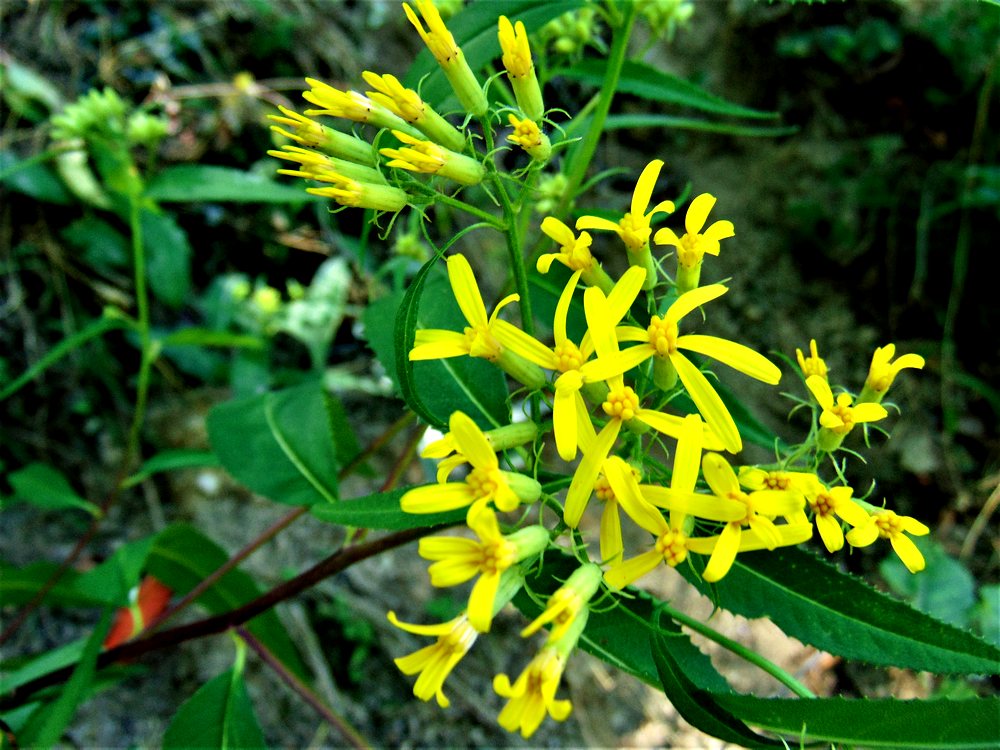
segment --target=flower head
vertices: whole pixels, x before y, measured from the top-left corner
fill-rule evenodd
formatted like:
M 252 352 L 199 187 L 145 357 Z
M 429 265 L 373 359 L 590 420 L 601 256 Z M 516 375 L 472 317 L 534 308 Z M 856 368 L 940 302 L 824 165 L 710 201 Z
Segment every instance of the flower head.
M 524 24 L 520 21 L 513 25 L 506 16 L 500 16 L 498 24 L 498 37 L 502 52 L 502 61 L 514 90 L 515 97 L 519 107 L 531 120 L 538 121 L 543 117 L 544 110 L 539 83 L 535 74 L 528 37 Z
M 388 166 L 426 174 L 438 174 L 465 185 L 475 185 L 482 181 L 486 171 L 478 161 L 462 154 L 455 153 L 429 141 L 412 137 L 401 131 L 393 130 L 393 135 L 408 146 L 401 148 L 380 148 L 381 154 L 390 158 Z
M 629 210 L 618 223 L 595 216 L 582 216 L 577 220 L 576 229 L 596 229 L 612 231 L 618 234 L 630 252 L 635 252 L 648 246 L 651 233 L 650 221 L 657 213 L 671 213 L 674 209 L 673 201 L 663 201 L 658 203 L 650 210 L 649 205 L 653 190 L 663 164 L 662 160 L 653 160 L 645 167 L 638 180 L 634 190 Z
M 514 510 L 521 502 L 532 502 L 538 499 L 541 489 L 535 480 L 523 475 L 501 470 L 494 449 L 484 434 L 471 418 L 457 410 L 451 416 L 449 423 L 451 437 L 461 456 L 459 463 L 467 461 L 473 466 L 464 481 L 433 484 L 411 489 L 401 497 L 401 509 L 408 513 L 434 513 L 465 507 L 470 505 L 481 506 L 491 501 L 502 511 Z
M 827 381 L 828 369 L 824 360 L 819 356 L 815 339 L 811 339 L 809 344 L 810 356 L 806 358 L 800 349 L 796 348 L 796 355 L 798 363 L 803 374 L 806 378 L 815 375 Z
M 432 585 L 440 587 L 454 586 L 479 576 L 471 592 L 468 604 L 468 616 L 471 624 L 478 632 L 488 632 L 494 612 L 494 603 L 500 583 L 501 574 L 519 561 L 539 554 L 549 542 L 548 532 L 540 526 L 526 527 L 508 536 L 502 535 L 493 509 L 480 504 L 472 507 L 467 520 L 468 525 L 477 535 L 478 541 L 462 537 L 426 537 L 420 540 L 418 551 L 421 556 L 435 562 L 428 568 Z
M 520 329 L 498 318 L 499 311 L 508 304 L 519 300 L 519 294 L 508 295 L 497 304 L 492 314 L 488 317 L 483 299 L 470 265 L 463 255 L 457 254 L 449 257 L 447 261 L 449 280 L 456 300 L 468 324 L 462 333 L 436 329 L 421 329 L 416 332 L 415 344 L 409 355 L 410 361 L 446 358 L 466 355 L 494 361 L 499 360 L 504 351 L 504 342 L 520 333 Z
M 404 87 L 397 78 L 389 74 L 379 75 L 365 70 L 362 74 L 365 81 L 376 90 L 366 92 L 371 100 L 387 109 L 416 128 L 430 139 L 453 151 L 461 151 L 465 145 L 465 136 L 424 102 L 416 91 Z
M 851 396 L 846 393 L 840 393 L 835 400 L 831 389 L 826 380 L 816 374 L 806 378 L 806 384 L 822 410 L 819 421 L 822 428 L 818 439 L 820 449 L 830 452 L 836 449 L 847 434 L 854 428 L 855 424 L 877 421 L 887 417 L 886 409 L 877 403 L 860 403 L 853 405 Z
M 555 694 L 566 664 L 566 657 L 556 646 L 547 646 L 542 648 L 512 685 L 507 674 L 496 675 L 493 685 L 495 692 L 501 697 L 510 699 L 498 716 L 498 723 L 510 732 L 520 730 L 522 737 L 529 738 L 537 729 L 547 714 L 558 721 L 564 721 L 573 708 L 569 700 L 555 700 Z
M 585 612 L 587 604 L 597 591 L 600 585 L 602 574 L 601 567 L 592 563 L 587 563 L 576 569 L 559 589 L 550 596 L 544 611 L 520 632 L 523 638 L 536 632 L 545 624 L 554 623 L 548 639 L 551 644 L 564 637 L 581 613 Z
M 512 133 L 506 137 L 508 141 L 519 146 L 535 160 L 541 162 L 545 161 L 551 153 L 551 145 L 548 138 L 540 129 L 534 120 L 526 118 L 522 119 L 517 117 L 513 114 L 509 114 L 508 119 L 510 124 L 514 129 Z
M 725 220 L 715 221 L 703 232 L 704 225 L 710 212 L 716 201 L 715 196 L 705 193 L 696 197 L 689 206 L 685 219 L 686 233 L 679 238 L 671 228 L 658 229 L 653 241 L 659 245 L 673 245 L 676 249 L 678 264 L 678 289 L 682 293 L 697 287 L 700 274 L 700 267 L 704 254 L 718 255 L 720 251 L 720 240 L 734 236 L 734 228 L 732 222 Z
M 280 115 L 268 115 L 268 119 L 279 124 L 270 126 L 272 130 L 308 148 L 318 149 L 333 156 L 367 165 L 374 165 L 375 161 L 371 145 L 357 137 L 327 127 L 310 118 L 279 105 Z
M 446 26 L 432 0 L 414 0 L 414 4 L 422 17 L 423 23 L 409 3 L 402 3 L 407 17 L 439 64 L 463 107 L 470 113 L 476 116 L 483 116 L 488 108 L 488 103 L 482 89 L 465 59 L 453 36 Z
M 879 538 L 889 539 L 894 551 L 911 573 L 916 573 L 924 569 L 926 563 L 921 552 L 905 533 L 917 536 L 927 535 L 930 531 L 927 526 L 911 517 L 898 515 L 890 510 L 878 510 L 872 514 L 866 523 L 857 526 L 847 534 L 847 542 L 855 547 L 864 547 L 873 543 Z
M 395 613 L 391 611 L 386 615 L 393 625 L 405 631 L 419 635 L 437 636 L 436 642 L 404 657 L 394 659 L 395 664 L 406 675 L 420 674 L 413 687 L 414 696 L 426 702 L 434 697 L 441 708 L 446 708 L 451 704 L 443 692 L 443 683 L 452 670 L 473 645 L 479 633 L 470 624 L 468 615 L 464 613 L 450 621 L 434 625 L 425 626 L 410 624 L 399 621 Z
M 869 513 L 851 498 L 853 491 L 850 486 L 838 486 L 830 488 L 818 483 L 815 487 L 806 492 L 805 496 L 809 507 L 812 511 L 816 527 L 824 544 L 829 552 L 835 552 L 843 548 L 844 538 L 841 520 L 845 521 L 853 527 L 865 526 L 869 521 Z
M 924 357 L 914 354 L 904 354 L 894 360 L 895 352 L 895 345 L 890 343 L 884 347 L 877 348 L 874 353 L 864 388 L 859 398 L 859 403 L 868 402 L 878 403 L 884 396 L 900 371 L 907 368 L 922 369 L 925 363 Z

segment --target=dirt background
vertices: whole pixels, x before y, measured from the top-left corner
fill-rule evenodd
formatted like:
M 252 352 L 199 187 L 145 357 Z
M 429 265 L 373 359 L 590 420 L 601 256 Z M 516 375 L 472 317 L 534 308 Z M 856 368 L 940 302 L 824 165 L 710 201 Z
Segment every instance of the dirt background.
M 779 112 L 798 132 L 778 138 L 744 138 L 692 131 L 609 133 L 594 168 L 619 164 L 639 171 L 653 155 L 667 162 L 660 190 L 671 196 L 686 182 L 719 198 L 713 217 L 733 220 L 738 235 L 705 265 L 705 281 L 731 278 L 726 315 L 713 318 L 712 333 L 790 356 L 814 337 L 838 382 L 859 390 L 874 347 L 890 342 L 928 358 L 926 370 L 901 376 L 892 392 L 901 409 L 890 442 L 879 440 L 867 466 L 851 464 L 858 486 L 875 476 L 893 508 L 926 521 L 945 550 L 961 559 L 981 584 L 998 582 L 997 526 L 969 540 L 998 484 L 998 419 L 988 391 L 942 380 L 942 323 L 950 300 L 960 213 L 948 214 L 921 233 L 921 203 L 959 185 L 944 178 L 967 163 L 979 91 L 957 59 L 945 57 L 921 19 L 939 11 L 938 3 L 795 6 L 722 0 L 697 3 L 694 17 L 671 44 L 654 44 L 647 59 L 740 104 Z M 247 166 L 259 159 L 269 140 L 261 123 L 272 104 L 232 88 L 233 75 L 248 70 L 270 93 L 296 102 L 297 79 L 308 74 L 351 87 L 364 69 L 400 73 L 420 46 L 394 3 L 299 0 L 209 2 L 59 3 L 6 1 L 0 9 L 4 53 L 43 72 L 69 97 L 104 84 L 139 102 L 157 85 L 177 102 L 177 131 L 164 147 L 163 159 Z M 502 703 L 489 686 L 496 671 L 516 675 L 528 656 L 517 635 L 524 620 L 506 610 L 446 683 L 453 705 L 447 712 L 411 699 L 411 680 L 399 674 L 391 660 L 425 644 L 387 624 L 383 613 L 392 608 L 406 621 L 427 621 L 429 611 L 455 605 L 428 585 L 425 566 L 411 546 L 360 565 L 280 608 L 282 618 L 315 674 L 317 693 L 376 747 L 723 747 L 684 724 L 663 696 L 582 653 L 573 656 L 562 687 L 576 708 L 565 725 L 547 721 L 529 743 L 495 726 Z M 3 459 L 11 468 L 30 460 L 52 460 L 99 498 L 108 489 L 128 401 L 120 386 L 74 411 L 88 368 L 78 360 L 5 406 Z M 122 496 L 82 564 L 97 564 L 123 539 L 139 538 L 174 520 L 189 520 L 233 552 L 287 511 L 245 492 L 218 471 L 182 472 Z M 144 659 L 142 673 L 87 703 L 65 738 L 74 747 L 155 746 L 180 701 L 231 663 L 232 646 L 224 636 Z M 0 322 L 3 346 L 33 360 L 59 337 L 49 320 L 66 319 L 74 296 L 93 309 L 101 299 L 77 274 L 58 233 L 63 218 L 13 196 L 2 210 L 2 248 L 29 241 L 42 249 L 37 266 L 5 280 L 10 304 Z M 308 232 L 313 216 L 218 206 L 178 212 L 207 261 L 195 269 L 197 283 L 232 267 L 277 282 L 290 274 L 306 282 L 324 257 L 283 247 L 274 235 L 290 226 Z M 847 666 L 783 636 L 772 624 L 716 614 L 713 625 L 797 675 L 819 693 L 926 696 L 939 686 L 928 676 Z M 998 383 L 997 306 L 984 254 L 1000 234 L 996 210 L 971 210 L 971 257 L 957 303 L 955 358 L 960 370 L 989 385 Z M 338 747 L 344 742 L 251 656 L 249 689 L 269 743 L 279 747 Z M 226 391 L 171 381 L 156 391 L 145 440 L 157 448 L 205 445 L 203 415 Z M 66 555 L 83 528 L 64 518 L 18 506 L 0 515 L 0 547 L 5 561 L 18 565 Z M 340 540 L 337 531 L 306 517 L 245 564 L 266 588 L 330 553 Z M 818 48 L 801 58 L 788 52 L 828 26 L 858 27 L 879 18 L 900 30 L 900 44 L 872 59 L 835 60 Z M 93 620 L 88 612 L 41 609 L 4 655 L 34 653 L 76 637 Z M 346 394 L 363 444 L 399 416 L 399 402 Z M 642 582 L 680 609 L 708 617 L 711 607 L 666 569 Z M 705 646 L 737 689 L 779 695 L 781 686 L 755 669 Z M 789 403 L 740 382 L 762 421 L 786 436 Z M 331 362 L 366 361 L 369 356 L 350 319 L 337 339 Z M 633 178 L 613 179 L 587 202 L 624 206 Z M 848 568 L 874 577 L 884 544 L 844 559 Z M 29 148 L 36 132 L 8 116 L 4 143 Z M 368 494 L 370 485 L 347 483 L 344 496 Z M 616 106 L 631 112 L 646 106 L 623 95 Z M 390 467 L 392 449 L 378 459 Z

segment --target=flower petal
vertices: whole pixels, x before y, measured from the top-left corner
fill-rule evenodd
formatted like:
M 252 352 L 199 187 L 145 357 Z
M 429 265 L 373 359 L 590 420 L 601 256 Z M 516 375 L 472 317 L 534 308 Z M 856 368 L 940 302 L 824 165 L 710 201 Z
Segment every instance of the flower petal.
M 707 335 L 690 334 L 677 337 L 677 347 L 698 353 L 714 359 L 747 375 L 763 382 L 774 385 L 780 381 L 781 375 L 780 369 L 765 357 L 747 346 L 729 340 Z
M 667 523 L 658 510 L 643 498 L 640 488 L 631 469 L 621 458 L 612 457 L 604 462 L 603 471 L 622 509 L 640 526 L 654 535 L 658 536 L 669 530 Z
M 915 573 L 919 572 L 925 568 L 926 564 L 923 555 L 913 542 L 908 537 L 901 533 L 890 535 L 890 542 L 893 549 L 910 572 Z
M 414 346 L 409 353 L 408 357 L 410 361 L 420 361 L 446 358 L 469 355 L 470 349 L 467 338 L 462 334 L 452 331 L 437 329 L 423 329 L 416 331 Z
M 618 436 L 621 426 L 621 419 L 610 419 L 598 434 L 590 451 L 583 454 L 567 492 L 564 513 L 564 520 L 572 529 L 577 527 L 593 490 L 594 484 L 601 468 L 611 448 Z
M 693 492 L 696 484 L 700 469 L 703 440 L 703 424 L 701 418 L 696 415 L 687 415 L 683 420 L 673 463 L 670 487 L 674 490 Z
M 411 489 L 403 495 L 400 502 L 401 508 L 404 512 L 413 514 L 434 513 L 452 510 L 464 507 L 470 504 L 476 499 L 468 486 L 464 482 L 458 483 L 431 484 Z
M 599 288 L 592 287 L 587 289 L 584 295 L 584 304 L 587 323 L 595 349 L 599 357 L 614 358 L 618 353 L 618 345 L 614 333 L 614 325 L 611 318 L 611 312 L 606 298 Z
M 615 284 L 611 292 L 607 297 L 608 309 L 611 316 L 612 326 L 616 324 L 626 315 L 641 291 L 646 275 L 646 269 L 636 266 L 631 266 Z
M 618 503 L 613 500 L 607 500 L 601 515 L 599 534 L 601 559 L 606 564 L 614 564 L 621 561 L 623 554 L 623 546 L 621 524 L 618 508 Z
M 540 227 L 543 233 L 561 245 L 573 245 L 576 240 L 574 233 L 563 221 L 551 216 L 547 216 L 541 223 Z
M 711 429 L 721 440 L 727 451 L 736 454 L 742 449 L 742 441 L 737 426 L 722 400 L 703 373 L 678 351 L 670 355 L 670 360 L 677 370 L 678 375 L 688 394 Z
M 489 632 L 493 613 L 493 607 L 500 580 L 499 571 L 490 573 L 483 573 L 475 583 L 469 597 L 468 606 L 469 621 L 475 630 L 481 633 Z
M 644 168 L 637 181 L 633 194 L 629 211 L 636 217 L 644 215 L 648 205 L 659 174 L 664 163 L 662 160 L 657 159 L 652 161 Z
M 732 566 L 739 548 L 743 530 L 736 524 L 730 523 L 725 526 L 718 539 L 703 573 L 703 579 L 708 582 L 716 582 L 726 575 Z
M 548 347 L 516 326 L 503 320 L 496 320 L 492 326 L 493 333 L 504 347 L 533 363 L 550 370 L 557 368 L 557 362 L 553 351 Z
M 709 193 L 703 193 L 694 198 L 689 207 L 685 217 L 685 228 L 688 234 L 693 236 L 701 232 L 707 219 L 708 215 L 716 202 L 716 198 Z
M 621 589 L 644 576 L 663 562 L 663 556 L 654 548 L 621 563 L 613 567 L 604 574 L 605 583 L 610 587 L 616 589 Z
M 681 243 L 680 239 L 672 229 L 666 227 L 662 227 L 656 232 L 653 238 L 655 244 L 660 245 L 671 245 L 675 247 L 679 247 Z
M 471 418 L 462 412 L 456 411 L 451 416 L 449 423 L 449 428 L 461 453 L 465 455 L 474 468 L 498 468 L 499 463 L 492 447 L 484 434 Z
M 738 493 L 740 490 L 737 476 L 728 462 L 719 453 L 706 453 L 702 460 L 702 468 L 704 477 L 715 495 L 724 498 L 728 497 L 731 493 Z
M 473 326 L 487 326 L 488 320 L 485 305 L 470 265 L 465 257 L 459 253 L 448 257 L 447 266 L 449 278 L 456 301 L 469 324 Z
M 723 220 L 715 222 L 711 225 L 702 234 L 702 239 L 714 244 L 717 249 L 720 240 L 735 236 L 734 226 L 731 221 Z
M 818 375 L 811 375 L 806 380 L 806 385 L 816 399 L 817 403 L 825 410 L 829 410 L 833 408 L 834 402 L 832 391 L 826 379 Z
M 819 514 L 815 518 L 816 527 L 820 534 L 822 540 L 828 551 L 832 553 L 840 550 L 844 544 L 844 536 L 841 523 L 832 516 Z
M 712 300 L 716 299 L 727 292 L 728 288 L 720 284 L 712 284 L 694 289 L 681 295 L 667 310 L 664 319 L 677 322 L 694 310 Z
M 855 423 L 863 423 L 877 421 L 885 418 L 889 415 L 885 408 L 879 404 L 871 403 L 861 403 L 851 408 Z
M 587 229 L 598 229 L 618 232 L 620 228 L 619 224 L 603 218 L 595 216 L 586 215 L 580 217 L 576 223 L 576 230 Z

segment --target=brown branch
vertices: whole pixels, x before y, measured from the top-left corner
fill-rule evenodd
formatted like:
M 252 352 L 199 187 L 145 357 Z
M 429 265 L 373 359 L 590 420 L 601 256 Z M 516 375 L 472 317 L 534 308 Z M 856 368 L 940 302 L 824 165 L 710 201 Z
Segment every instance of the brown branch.
M 344 570 L 354 564 L 425 536 L 442 527 L 424 527 L 397 532 L 361 545 L 346 548 L 321 561 L 308 570 L 242 606 L 230 611 L 188 624 L 151 634 L 147 637 L 131 641 L 104 652 L 98 657 L 97 668 L 101 669 L 116 662 L 132 660 L 150 652 L 177 645 L 187 641 L 224 632 L 246 622 L 325 579 Z M 73 664 L 40 676 L 22 685 L 0 698 L 0 711 L 21 705 L 33 694 L 47 687 L 64 682 L 74 670 Z

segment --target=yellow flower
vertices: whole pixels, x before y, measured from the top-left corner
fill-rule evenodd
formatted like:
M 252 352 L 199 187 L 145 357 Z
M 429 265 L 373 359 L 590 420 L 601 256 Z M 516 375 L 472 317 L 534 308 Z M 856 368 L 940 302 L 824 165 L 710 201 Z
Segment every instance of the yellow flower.
M 483 432 L 483 436 L 494 453 L 533 442 L 538 436 L 538 427 L 534 422 L 522 421 Z M 458 440 L 454 434 L 450 432 L 428 445 L 421 452 L 421 458 L 443 459 L 438 468 L 438 481 L 443 483 L 455 468 L 468 462 L 467 458 L 461 451 Z
M 874 403 L 862 403 L 852 406 L 852 397 L 846 393 L 839 394 L 835 400 L 828 382 L 816 374 L 806 378 L 806 384 L 822 409 L 819 420 L 821 428 L 818 438 L 818 445 L 821 450 L 831 452 L 837 449 L 845 436 L 852 430 L 855 424 L 877 421 L 887 417 L 887 412 L 881 405 Z
M 495 512 L 481 503 L 471 509 L 467 521 L 470 528 L 479 537 L 478 541 L 462 537 L 425 537 L 420 540 L 418 550 L 421 556 L 434 562 L 428 569 L 432 585 L 439 587 L 454 586 L 479 576 L 471 591 L 467 609 L 470 624 L 479 632 L 488 632 L 494 612 L 494 605 L 502 573 L 519 561 L 540 554 L 549 542 L 548 532 L 542 526 L 528 526 L 508 536 L 501 535 Z
M 548 138 L 534 121 L 530 119 L 520 119 L 513 114 L 509 114 L 508 119 L 510 124 L 514 129 L 512 133 L 506 137 L 508 141 L 519 146 L 536 161 L 543 162 L 548 159 L 551 153 L 551 145 Z
M 310 118 L 279 105 L 282 116 L 268 114 L 268 119 L 291 128 L 291 132 L 277 125 L 270 126 L 272 130 L 306 147 L 319 149 L 333 156 L 362 164 L 374 165 L 376 160 L 371 145 L 357 137 L 327 127 Z
M 895 345 L 890 343 L 884 347 L 877 348 L 873 355 L 870 369 L 861 394 L 858 399 L 859 403 L 870 402 L 876 403 L 880 402 L 898 374 L 903 369 L 909 368 L 922 369 L 925 363 L 924 357 L 914 354 L 903 354 L 893 362 L 895 354 Z
M 638 396 L 632 387 L 625 385 L 622 373 L 643 361 L 651 355 L 637 346 L 620 352 L 614 326 L 630 307 L 639 291 L 634 282 L 620 289 L 617 284 L 612 297 L 606 298 L 600 290 L 593 287 L 586 290 L 584 298 L 586 318 L 598 357 L 595 361 L 595 368 L 605 363 L 614 364 L 618 374 L 606 378 L 609 392 L 601 408 L 609 419 L 584 454 L 567 491 L 564 519 L 570 527 L 576 528 L 588 501 L 599 471 L 616 440 L 624 423 L 635 420 L 664 434 L 677 438 L 685 421 L 680 417 L 641 407 Z M 711 425 L 705 425 L 703 431 L 704 444 L 714 450 L 727 446 L 713 431 Z M 561 422 L 554 418 L 554 428 L 559 445 L 561 431 L 569 433 L 564 439 L 567 445 L 576 437 L 572 433 L 576 422 Z M 641 279 L 641 269 L 632 268 L 626 274 L 635 274 Z M 574 373 L 566 373 L 557 382 L 557 399 L 560 382 Z M 569 385 L 578 386 L 579 378 Z
M 527 637 L 538 631 L 545 624 L 553 623 L 547 643 L 553 643 L 562 639 L 581 614 L 586 612 L 586 606 L 599 588 L 602 576 L 601 567 L 592 563 L 586 563 L 575 570 L 561 587 L 549 597 L 545 610 L 521 632 L 522 637 Z
M 888 538 L 894 551 L 911 573 L 916 573 L 924 569 L 925 561 L 920 551 L 904 532 L 917 536 L 927 535 L 930 531 L 927 526 L 911 517 L 898 515 L 890 510 L 878 510 L 871 515 L 866 524 L 859 525 L 847 534 L 847 542 L 855 547 L 864 547 L 873 543 L 879 538 Z
M 537 729 L 547 714 L 557 721 L 564 721 L 573 709 L 569 700 L 556 700 L 555 696 L 566 662 L 566 657 L 555 645 L 543 647 L 512 685 L 507 674 L 499 674 L 494 679 L 493 688 L 498 695 L 509 700 L 499 715 L 498 723 L 507 730 L 513 732 L 518 730 L 525 739 L 529 738 Z
M 695 288 L 699 285 L 700 269 L 704 254 L 718 255 L 720 251 L 720 240 L 734 236 L 734 228 L 732 222 L 724 220 L 714 222 L 702 233 L 708 215 L 716 201 L 714 196 L 706 193 L 698 196 L 691 202 L 685 217 L 685 234 L 679 238 L 671 228 L 659 229 L 654 237 L 654 242 L 659 245 L 671 245 L 676 248 L 678 264 L 677 286 L 680 294 Z
M 606 294 L 610 294 L 614 283 L 593 256 L 590 250 L 592 239 L 590 234 L 584 231 L 577 237 L 569 227 L 557 218 L 548 216 L 541 223 L 541 231 L 560 245 L 557 253 L 549 253 L 540 255 L 535 266 L 540 273 L 547 274 L 554 260 L 574 271 L 581 271 L 583 282 L 590 286 L 597 286 Z
M 409 124 L 381 104 L 374 102 L 356 91 L 342 91 L 316 79 L 306 78 L 306 82 L 311 86 L 310 90 L 303 92 L 302 97 L 321 109 L 305 110 L 305 115 L 310 116 L 324 115 L 343 118 L 357 122 L 371 124 L 376 127 L 402 130 L 415 135 L 419 134 Z
M 473 468 L 462 482 L 432 484 L 411 489 L 401 497 L 401 509 L 408 513 L 433 513 L 457 509 L 471 505 L 483 505 L 491 501 L 502 511 L 514 510 L 522 502 L 531 503 L 540 496 L 540 485 L 534 480 L 524 475 L 501 470 L 493 447 L 472 419 L 460 411 L 455 411 L 449 419 L 450 435 L 462 457 L 462 462 L 468 461 Z
M 843 486 L 828 488 L 821 484 L 818 485 L 805 494 L 807 502 L 814 515 L 814 522 L 822 540 L 829 552 L 835 552 L 841 549 L 844 543 L 844 536 L 841 522 L 837 518 L 841 519 L 854 527 L 865 526 L 869 520 L 869 514 L 851 498 L 853 491 L 851 487 Z
M 274 157 L 299 164 L 300 168 L 295 170 L 279 169 L 277 173 L 323 182 L 337 182 L 344 178 L 377 184 L 385 184 L 385 180 L 378 171 L 368 166 L 347 160 L 329 156 L 310 149 L 287 145 L 280 150 L 270 150 L 266 153 Z
M 441 67 L 460 102 L 468 112 L 478 117 L 483 116 L 489 107 L 485 95 L 452 35 L 445 25 L 439 12 L 431 0 L 414 0 L 414 4 L 427 25 L 426 31 L 417 15 L 408 3 L 402 3 L 407 17 Z
M 408 356 L 411 361 L 439 359 L 465 355 L 483 358 L 496 363 L 516 379 L 535 390 L 545 384 L 544 372 L 508 348 L 515 342 L 524 338 L 523 332 L 515 326 L 497 317 L 504 306 L 519 300 L 519 294 L 508 295 L 497 304 L 492 315 L 487 317 L 486 308 L 474 275 L 466 258 L 460 254 L 449 256 L 447 263 L 449 279 L 456 300 L 469 326 L 465 327 L 463 333 L 439 329 L 421 329 L 416 331 L 414 346 Z
M 712 582 L 720 580 L 730 569 L 738 551 L 764 548 L 771 549 L 800 543 L 811 536 L 812 526 L 807 523 L 775 524 L 771 519 L 778 516 L 795 517 L 801 512 L 804 501 L 801 494 L 787 491 L 761 490 L 745 494 L 740 487 L 736 474 L 726 460 L 719 454 L 707 453 L 702 462 L 703 475 L 714 495 L 721 500 L 736 501 L 745 505 L 744 518 L 728 521 L 719 536 L 694 540 L 688 547 L 693 551 L 711 555 L 703 574 L 704 581 Z
M 332 198 L 342 205 L 350 207 L 370 208 L 379 211 L 398 212 L 408 204 L 409 197 L 406 192 L 393 186 L 363 182 L 337 174 L 328 174 L 323 180 L 334 184 L 330 187 L 307 188 L 306 193 Z
M 366 92 L 372 101 L 380 104 L 419 130 L 432 140 L 453 151 L 462 151 L 465 146 L 465 136 L 455 128 L 424 102 L 416 91 L 404 87 L 397 78 L 389 74 L 379 75 L 369 71 L 363 71 L 362 76 L 366 82 L 376 90 Z
M 450 151 L 432 142 L 412 137 L 398 130 L 393 130 L 393 134 L 409 147 L 397 148 L 382 148 L 379 153 L 391 159 L 388 166 L 426 174 L 437 174 L 465 185 L 474 185 L 480 183 L 485 175 L 485 168 L 477 161 L 467 156 Z
M 688 394 L 710 427 L 718 436 L 727 452 L 736 453 L 742 449 L 742 441 L 735 423 L 727 408 L 707 378 L 680 350 L 688 350 L 717 360 L 749 376 L 769 384 L 777 384 L 781 376 L 780 370 L 764 357 L 746 346 L 716 337 L 704 335 L 679 335 L 679 322 L 691 312 L 728 291 L 727 287 L 717 284 L 695 289 L 680 296 L 667 310 L 663 317 L 654 314 L 646 330 L 632 326 L 619 327 L 616 332 L 621 342 L 645 342 L 622 352 L 634 366 L 650 357 L 655 357 L 654 364 L 674 368 Z M 663 387 L 662 378 L 657 383 Z
M 671 213 L 674 209 L 673 201 L 662 201 L 647 211 L 655 184 L 663 164 L 663 160 L 653 160 L 645 167 L 638 180 L 632 197 L 630 209 L 618 223 L 595 216 L 581 216 L 576 223 L 576 229 L 596 229 L 612 231 L 618 234 L 630 252 L 635 252 L 648 246 L 651 230 L 650 223 L 653 216 L 659 213 Z
M 787 490 L 796 491 L 804 494 L 816 491 L 823 486 L 815 473 L 777 470 L 768 470 L 757 467 L 747 466 L 740 466 L 738 473 L 739 483 L 745 488 L 753 491 L 765 489 L 774 490 Z
M 533 121 L 539 121 L 545 113 L 539 84 L 534 70 L 528 38 L 523 22 L 519 21 L 513 26 L 506 16 L 500 16 L 498 24 L 498 37 L 502 52 L 502 60 L 513 88 L 518 107 Z
M 815 339 L 811 339 L 809 345 L 810 355 L 807 359 L 800 349 L 796 348 L 796 355 L 798 363 L 803 374 L 807 378 L 815 374 L 825 380 L 828 380 L 828 369 L 824 360 L 819 356 Z
M 414 696 L 426 702 L 435 697 L 439 706 L 446 708 L 451 704 L 443 692 L 443 683 L 454 667 L 470 649 L 479 634 L 471 625 L 468 616 L 464 613 L 450 621 L 436 625 L 422 626 L 399 621 L 395 613 L 391 611 L 386 615 L 393 625 L 407 632 L 422 635 L 439 637 L 435 643 L 406 656 L 394 659 L 395 664 L 406 675 L 419 674 L 413 689 Z

